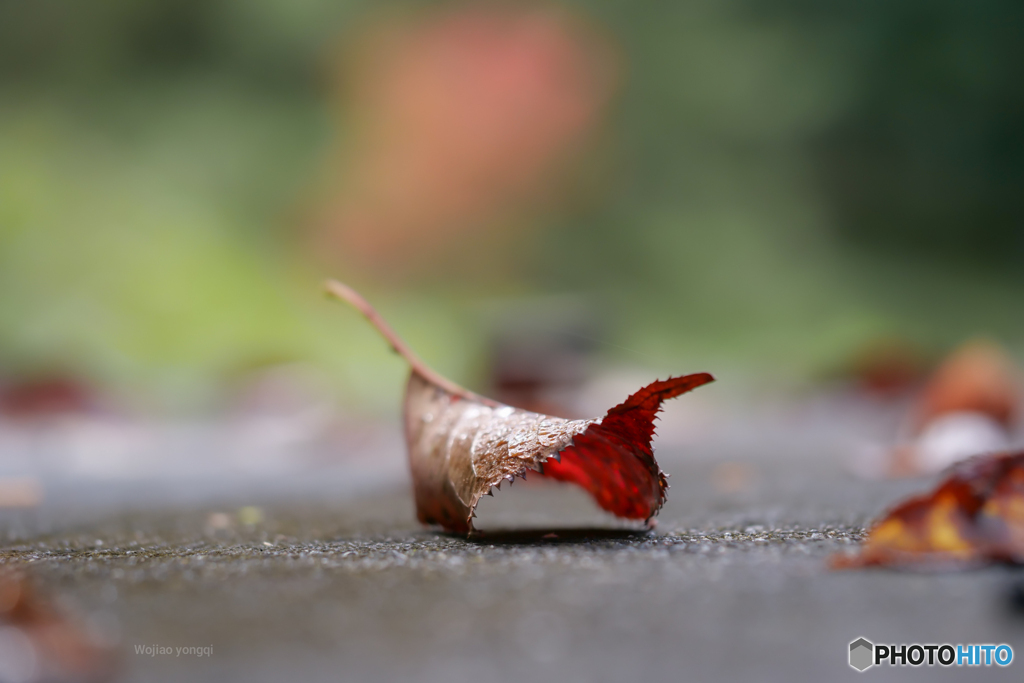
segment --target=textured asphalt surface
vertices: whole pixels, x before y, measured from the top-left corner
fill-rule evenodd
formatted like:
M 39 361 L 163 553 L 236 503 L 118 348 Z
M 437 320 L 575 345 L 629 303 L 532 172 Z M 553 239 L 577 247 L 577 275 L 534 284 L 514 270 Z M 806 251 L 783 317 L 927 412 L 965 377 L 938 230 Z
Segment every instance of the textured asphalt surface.
M 824 561 L 832 553 L 855 548 L 870 520 L 906 493 L 926 489 L 933 481 L 864 481 L 849 474 L 836 461 L 806 449 L 792 456 L 736 455 L 724 471 L 720 459 L 691 460 L 686 452 L 659 451 L 659 459 L 672 474 L 670 498 L 654 532 L 628 527 L 596 511 L 583 494 L 559 486 L 518 482 L 481 504 L 478 537 L 466 539 L 422 529 L 414 522 L 411 497 L 402 481 L 346 482 L 344 472 L 259 486 L 237 485 L 231 496 L 213 491 L 186 503 L 163 500 L 140 487 L 129 505 L 101 505 L 103 498 L 124 499 L 126 483 L 86 494 L 71 482 L 41 511 L 6 511 L 1 517 L 0 562 L 28 570 L 40 587 L 118 645 L 124 681 L 656 681 L 1021 680 L 1024 660 L 1005 668 L 875 668 L 861 675 L 847 666 L 848 643 L 860 636 L 882 643 L 1008 643 L 1024 659 L 1024 615 L 1013 611 L 1011 593 L 1024 574 L 1000 567 L 959 574 L 919 574 L 884 571 L 829 572 Z M 212 656 L 136 655 L 136 646 L 212 646 Z

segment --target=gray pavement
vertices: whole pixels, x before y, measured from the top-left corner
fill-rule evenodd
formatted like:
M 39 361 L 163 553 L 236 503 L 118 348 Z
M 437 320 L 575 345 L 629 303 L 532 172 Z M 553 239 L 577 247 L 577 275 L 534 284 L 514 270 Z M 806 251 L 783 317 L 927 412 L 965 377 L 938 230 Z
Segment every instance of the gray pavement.
M 1005 669 L 873 669 L 859 675 L 846 664 L 847 643 L 861 635 L 875 642 L 1007 642 L 1024 654 L 1024 621 L 1010 612 L 1009 587 L 1022 577 L 1003 567 L 962 574 L 912 574 L 883 571 L 829 572 L 824 565 L 829 553 L 854 547 L 869 519 L 906 492 L 926 488 L 928 481 L 870 482 L 853 478 L 832 460 L 807 457 L 735 460 L 745 481 L 722 484 L 721 465 L 670 453 L 673 489 L 655 532 L 630 528 L 594 510 L 584 495 L 556 485 L 519 483 L 486 501 L 479 520 L 486 532 L 469 540 L 420 529 L 414 522 L 410 497 L 402 484 L 372 485 L 334 497 L 346 485 L 326 475 L 232 497 L 214 491 L 201 505 L 166 502 L 74 519 L 74 494 L 48 512 L 4 516 L 9 539 L 0 553 L 4 565 L 27 567 L 44 588 L 115 641 L 122 652 L 123 681 L 314 680 L 373 681 L 624 681 L 800 681 L 916 678 L 1020 680 L 1020 661 Z M 135 654 L 136 645 L 213 646 L 210 657 Z

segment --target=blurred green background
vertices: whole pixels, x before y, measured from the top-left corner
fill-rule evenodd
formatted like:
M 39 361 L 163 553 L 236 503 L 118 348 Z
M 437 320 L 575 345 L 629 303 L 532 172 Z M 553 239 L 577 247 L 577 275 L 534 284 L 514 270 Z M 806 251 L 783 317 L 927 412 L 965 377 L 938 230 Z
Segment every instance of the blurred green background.
M 319 282 L 333 275 L 361 289 L 430 364 L 457 380 L 479 388 L 487 373 L 488 315 L 500 301 L 540 301 L 551 295 L 578 295 L 601 313 L 598 349 L 605 360 L 680 372 L 707 370 L 776 378 L 811 378 L 842 365 L 873 339 L 900 339 L 935 354 L 975 334 L 990 334 L 1018 352 L 1024 342 L 1020 300 L 1024 290 L 1024 84 L 1021 79 L 1023 5 L 1003 0 L 834 3 L 806 0 L 649 3 L 573 2 L 560 7 L 604 40 L 616 62 L 615 88 L 592 132 L 544 199 L 494 221 L 508 236 L 500 249 L 470 240 L 415 268 L 379 267 L 343 253 L 326 259 L 307 240 L 311 221 L 335 186 L 334 159 L 357 144 L 344 66 L 354 44 L 384 18 L 412 25 L 474 5 L 303 0 L 3 0 L 0 4 L 0 381 L 63 372 L 162 408 L 208 405 L 238 375 L 269 364 L 298 361 L 312 365 L 352 405 L 393 408 L 405 370 L 357 315 L 323 299 Z

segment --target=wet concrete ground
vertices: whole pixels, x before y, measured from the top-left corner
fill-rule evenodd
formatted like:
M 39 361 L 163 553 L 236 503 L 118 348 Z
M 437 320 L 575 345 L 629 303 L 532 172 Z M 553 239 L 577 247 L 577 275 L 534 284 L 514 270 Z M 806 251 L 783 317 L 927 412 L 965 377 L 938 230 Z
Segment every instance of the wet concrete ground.
M 401 486 L 378 486 L 332 499 L 328 478 L 302 496 L 251 493 L 242 511 L 232 503 L 185 509 L 159 506 L 73 519 L 74 502 L 36 519 L 4 517 L 9 537 L 0 554 L 4 565 L 27 568 L 39 584 L 118 645 L 125 681 L 317 680 L 390 681 L 836 680 L 914 678 L 1020 680 L 1020 661 L 1006 669 L 900 670 L 877 668 L 860 675 L 847 667 L 847 643 L 861 635 L 875 642 L 1007 642 L 1024 655 L 1024 620 L 1010 611 L 1010 587 L 1023 576 L 998 568 L 963 574 L 928 575 L 885 572 L 828 572 L 823 561 L 830 553 L 855 547 L 868 520 L 896 498 L 928 482 L 864 482 L 833 466 L 804 458 L 734 465 L 747 482 L 723 487 L 721 465 L 662 457 L 674 464 L 670 498 L 654 532 L 628 528 L 595 511 L 583 495 L 561 487 L 519 483 L 488 501 L 479 521 L 489 531 L 469 540 L 421 529 L 414 523 L 410 497 Z M 212 646 L 211 656 L 136 655 L 136 646 Z

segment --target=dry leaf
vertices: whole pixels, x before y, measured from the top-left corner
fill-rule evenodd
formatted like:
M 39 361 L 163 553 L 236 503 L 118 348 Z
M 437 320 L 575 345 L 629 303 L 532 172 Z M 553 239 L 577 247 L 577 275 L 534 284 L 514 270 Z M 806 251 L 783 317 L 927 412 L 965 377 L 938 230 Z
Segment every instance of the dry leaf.
M 43 501 L 43 487 L 36 477 L 10 477 L 0 476 L 0 508 L 32 508 L 37 506 Z
M 96 399 L 94 393 L 86 383 L 72 376 L 53 375 L 26 378 L 6 384 L 0 383 L 0 415 L 18 419 L 37 419 L 72 413 L 84 413 L 95 407 Z
M 939 568 L 975 565 L 990 562 L 1024 563 L 1024 452 L 980 456 L 966 461 L 955 467 L 933 492 L 906 500 L 873 525 L 858 555 L 838 555 L 831 560 L 834 568 L 850 568 L 874 566 Z
M 923 377 L 926 361 L 924 355 L 919 348 L 903 339 L 895 338 L 879 338 L 870 341 L 856 351 L 845 370 L 861 391 L 876 399 L 896 398 L 915 387 Z
M 930 379 L 913 417 L 914 431 L 919 433 L 931 422 L 945 414 L 970 412 L 987 415 L 1005 428 L 1011 427 L 1021 406 L 1019 371 L 1014 361 L 1004 349 L 996 343 L 985 340 L 973 340 L 959 347 L 945 359 Z
M 5 636 L 2 650 L 5 658 L 0 663 L 0 681 L 15 680 L 27 683 L 74 681 L 82 683 L 112 680 L 117 671 L 117 662 L 113 648 L 101 642 L 80 623 L 59 611 L 52 602 L 40 594 L 25 575 L 18 572 L 0 571 L 0 630 Z
M 451 532 L 470 533 L 474 511 L 481 497 L 500 485 L 532 470 L 556 480 L 574 483 L 588 491 L 602 508 L 627 519 L 650 520 L 663 505 L 668 484 L 655 460 L 651 446 L 654 419 L 662 402 L 714 380 L 710 374 L 700 373 L 653 382 L 608 411 L 602 419 L 571 420 L 520 410 L 475 394 L 447 380 L 424 365 L 359 294 L 342 284 L 331 280 L 326 285 L 328 292 L 358 308 L 411 366 L 404 404 L 405 431 L 419 521 L 426 524 L 437 524 Z
M 1012 431 L 1021 407 L 1020 372 L 1011 356 L 995 342 L 974 339 L 958 347 L 934 371 L 915 402 L 901 430 L 903 434 L 897 446 L 880 453 L 880 457 L 865 460 L 859 468 L 870 475 L 898 477 L 937 473 L 956 463 L 978 454 L 1002 451 L 1010 447 Z

